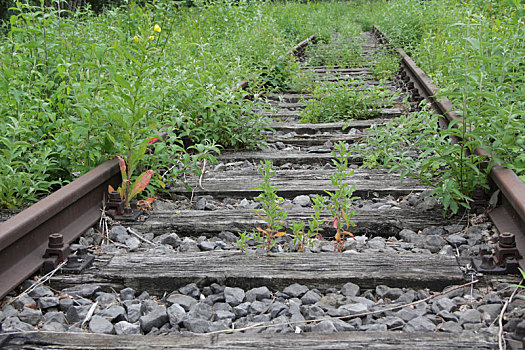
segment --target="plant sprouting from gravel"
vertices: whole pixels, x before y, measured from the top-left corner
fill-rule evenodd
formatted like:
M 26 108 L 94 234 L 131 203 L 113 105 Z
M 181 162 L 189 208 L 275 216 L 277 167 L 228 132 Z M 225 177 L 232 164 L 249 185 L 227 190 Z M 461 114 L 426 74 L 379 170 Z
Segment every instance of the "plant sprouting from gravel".
M 262 209 L 257 210 L 257 215 L 266 222 L 266 228 L 258 227 L 255 229 L 262 234 L 262 247 L 269 253 L 271 249 L 275 244 L 275 238 L 280 237 L 287 233 L 284 231 L 287 214 L 281 206 L 284 200 L 283 198 L 277 195 L 278 187 L 270 184 L 271 178 L 275 175 L 275 171 L 273 169 L 273 164 L 271 161 L 262 162 L 259 171 L 263 177 L 263 181 L 260 185 L 253 188 L 255 190 L 259 190 L 262 192 L 253 199 L 261 203 Z
M 326 208 L 326 197 L 319 195 L 317 195 L 312 199 L 314 212 L 312 213 L 309 221 L 308 222 L 308 229 L 305 229 L 305 222 L 292 222 L 292 230 L 293 242 L 299 252 L 304 252 L 306 247 L 311 247 L 313 244 L 313 239 L 319 236 L 320 232 L 324 229 L 320 226 L 327 220 L 321 218 L 321 214 Z
M 329 208 L 334 229 L 336 230 L 335 238 L 336 242 L 335 251 L 340 252 L 344 251 L 345 236 L 354 237 L 352 233 L 348 231 L 351 226 L 355 226 L 351 219 L 356 213 L 353 209 L 353 201 L 359 197 L 352 196 L 355 190 L 355 185 L 348 184 L 345 180 L 354 174 L 354 170 L 349 170 L 349 160 L 351 151 L 349 146 L 345 143 L 341 141 L 335 145 L 335 151 L 331 153 L 335 158 L 333 162 L 337 170 L 330 176 L 332 184 L 335 188 L 334 192 L 325 191 L 328 195 L 331 202 Z

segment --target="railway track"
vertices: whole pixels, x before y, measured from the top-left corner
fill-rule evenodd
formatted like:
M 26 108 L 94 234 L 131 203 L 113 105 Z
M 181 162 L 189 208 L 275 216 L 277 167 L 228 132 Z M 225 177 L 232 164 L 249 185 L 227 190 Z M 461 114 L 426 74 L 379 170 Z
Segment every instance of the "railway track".
M 101 235 L 89 228 L 100 220 L 100 201 L 108 185 L 118 186 L 119 172 L 116 161 L 110 161 L 0 226 L 0 260 L 7 268 L 1 274 L 2 297 L 39 269 L 51 233 L 60 233 L 67 244 L 82 236 L 74 248 L 87 247 L 95 258 L 93 264 L 79 274 L 72 271 L 52 276 L 49 288 L 41 286 L 4 306 L 0 318 L 3 332 L 0 343 L 4 348 L 117 348 L 128 347 L 241 348 L 270 347 L 295 348 L 362 348 L 374 344 L 380 348 L 494 348 L 497 344 L 497 320 L 504 301 L 511 295 L 510 278 L 481 275 L 470 268 L 470 259 L 492 243 L 497 231 L 513 233 L 522 252 L 523 233 L 518 230 L 525 216 L 522 191 L 507 169 L 494 168 L 490 176 L 503 195 L 502 204 L 490 213 L 493 222 L 483 222 L 470 226 L 463 216 L 444 220 L 439 205 L 428 198 L 429 189 L 413 180 L 399 181 L 399 174 L 359 168 L 363 158 L 353 152 L 342 174 L 352 172 L 345 182 L 355 187 L 353 238 L 340 242 L 343 253 L 337 253 L 336 231 L 328 225 L 310 246 L 301 247 L 288 235 L 277 237 L 269 252 L 257 247 L 254 237 L 247 237 L 239 253 L 236 232 L 264 230 L 268 221 L 253 212 L 261 207 L 261 201 L 254 200 L 261 192 L 261 162 L 272 161 L 272 183 L 290 222 L 307 222 L 312 219 L 315 195 L 338 191 L 331 178 L 337 171 L 333 164 L 339 145 L 363 141 L 369 127 L 382 124 L 410 110 L 399 107 L 406 96 L 413 106 L 425 97 L 443 117 L 443 122 L 457 118 L 446 101 L 434 101 L 435 88 L 407 55 L 400 51 L 402 69 L 400 76 L 384 84 L 372 78 L 368 65 L 357 67 L 335 67 L 304 65 L 303 71 L 312 75 L 314 82 L 357 83 L 365 89 L 381 85 L 388 93 L 389 103 L 374 106 L 373 116 L 362 120 L 313 124 L 298 123 L 312 96 L 293 91 L 267 96 L 259 115 L 270 120 L 273 131 L 266 135 L 266 144 L 258 150 L 222 152 L 218 163 L 207 169 L 203 177 L 188 178 L 192 191 L 185 186 L 170 188 L 171 200 L 158 200 L 144 220 L 111 222 L 112 227 Z M 371 61 L 384 39 L 377 30 L 358 39 L 364 55 Z M 505 330 L 519 338 L 520 305 L 515 302 Z M 54 239 L 53 253 L 67 255 L 67 248 Z M 164 337 L 135 338 L 131 334 L 169 334 Z M 296 53 L 303 51 L 312 39 L 293 48 Z M 325 210 L 319 219 L 335 221 Z M 107 237 L 109 244 L 99 245 Z M 47 332 L 33 332 L 36 327 Z M 196 337 L 179 336 L 197 333 Z

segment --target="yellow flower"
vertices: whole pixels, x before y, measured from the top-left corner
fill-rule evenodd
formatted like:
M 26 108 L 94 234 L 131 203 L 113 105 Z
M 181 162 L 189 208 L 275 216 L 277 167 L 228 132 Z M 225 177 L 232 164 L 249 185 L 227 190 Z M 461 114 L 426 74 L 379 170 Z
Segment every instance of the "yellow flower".
M 149 36 L 148 39 L 150 40 L 154 40 L 155 38 L 155 36 Z
M 154 29 L 155 32 L 159 32 L 160 34 L 161 30 L 161 27 L 157 24 L 155 24 Z
M 137 42 L 140 40 L 138 36 L 136 35 L 132 38 Z

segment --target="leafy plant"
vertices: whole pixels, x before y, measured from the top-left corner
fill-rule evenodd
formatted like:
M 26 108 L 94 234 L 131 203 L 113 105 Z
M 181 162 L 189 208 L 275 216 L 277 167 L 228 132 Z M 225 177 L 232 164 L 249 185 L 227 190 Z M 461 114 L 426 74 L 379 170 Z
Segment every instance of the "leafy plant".
M 438 117 L 430 110 L 429 106 L 425 106 L 422 110 L 398 117 L 384 126 L 374 127 L 370 132 L 365 143 L 360 148 L 364 157 L 364 166 L 370 167 L 387 166 L 393 171 L 399 171 L 402 178 L 406 176 L 417 178 L 426 184 L 433 187 L 432 193 L 444 206 L 444 215 L 449 210 L 453 213 L 457 213 L 460 207 L 470 208 L 471 194 L 475 188 L 486 188 L 487 158 L 465 153 L 465 149 L 461 143 L 451 144 L 449 136 L 463 136 L 461 129 L 451 127 L 445 131 L 438 128 Z M 475 136 L 467 133 L 466 146 L 470 149 L 479 145 Z
M 369 86 L 364 82 L 352 79 L 347 81 L 329 82 L 322 83 L 314 87 L 312 93 L 312 98 L 306 101 L 306 107 L 300 112 L 301 122 L 310 123 L 323 123 L 339 121 L 356 118 L 361 119 L 371 118 L 378 115 L 383 107 L 392 105 L 394 98 L 386 88 L 379 86 Z
M 355 189 L 355 185 L 350 186 L 345 180 L 354 174 L 353 170 L 348 171 L 348 161 L 351 151 L 348 145 L 340 140 L 335 146 L 335 151 L 331 154 L 336 158 L 332 161 L 338 170 L 330 176 L 332 184 L 336 189 L 333 192 L 325 191 L 328 195 L 331 202 L 329 208 L 333 224 L 336 231 L 335 237 L 336 243 L 334 251 L 342 252 L 344 250 L 345 236 L 354 237 L 352 233 L 348 231 L 349 227 L 356 225 L 350 220 L 356 213 L 353 209 L 353 201 L 359 197 L 352 196 Z
M 275 238 L 280 237 L 286 234 L 286 232 L 282 231 L 285 226 L 285 222 L 287 215 L 286 211 L 283 210 L 281 206 L 284 200 L 283 198 L 278 196 L 277 193 L 278 187 L 270 184 L 271 178 L 275 175 L 275 171 L 272 169 L 273 165 L 271 161 L 262 162 L 259 171 L 263 177 L 263 181 L 260 185 L 253 188 L 253 189 L 262 191 L 254 200 L 261 202 L 262 209 L 257 210 L 257 215 L 266 222 L 266 228 L 257 227 L 256 230 L 262 233 L 262 246 L 269 253 L 271 249 L 275 244 Z
M 241 233 L 239 231 L 239 238 L 236 242 L 236 247 L 242 251 L 240 252 L 244 252 L 247 246 L 248 235 L 247 231 L 245 231 Z
M 294 244 L 299 252 L 304 252 L 306 247 L 312 246 L 313 242 L 313 238 L 318 237 L 322 229 L 321 225 L 325 222 L 325 219 L 321 219 L 322 212 L 326 209 L 325 198 L 324 196 L 316 195 L 313 199 L 313 205 L 314 213 L 311 214 L 311 218 L 308 222 L 308 230 L 305 230 L 305 222 L 292 222 L 292 233 L 294 241 L 293 240 Z
M 313 66 L 326 66 L 330 68 L 354 68 L 364 66 L 364 59 L 362 53 L 361 48 L 357 42 L 353 40 L 345 40 L 343 43 L 337 35 L 331 39 L 329 43 L 325 45 L 313 45 L 308 47 L 306 55 L 308 65 Z
M 126 167 L 126 162 L 121 156 L 117 156 L 122 177 L 122 181 L 121 185 L 117 190 L 124 201 L 125 208 L 130 208 L 130 201 L 138 194 L 146 188 L 149 183 L 151 178 L 154 173 L 154 170 L 147 170 L 141 174 L 133 181 L 132 178 L 135 169 L 137 165 L 137 159 L 132 156 L 128 162 L 129 167 Z M 112 188 L 110 186 L 110 193 L 112 192 Z
M 382 81 L 391 79 L 396 73 L 399 69 L 400 63 L 400 59 L 396 52 L 392 51 L 386 47 L 381 47 L 378 51 L 374 53 L 373 62 L 370 67 L 370 70 L 373 77 L 378 80 L 382 80 Z

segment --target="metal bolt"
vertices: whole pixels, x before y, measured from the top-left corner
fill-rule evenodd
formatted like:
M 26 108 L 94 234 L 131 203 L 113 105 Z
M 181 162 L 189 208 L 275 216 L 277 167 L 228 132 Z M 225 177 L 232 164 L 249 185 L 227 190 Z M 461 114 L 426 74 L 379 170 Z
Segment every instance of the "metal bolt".
M 499 246 L 505 248 L 511 248 L 516 246 L 514 234 L 509 232 L 504 232 L 499 235 Z
M 48 247 L 51 248 L 61 248 L 64 246 L 63 239 L 63 235 L 59 233 L 54 233 L 50 235 L 49 236 Z

